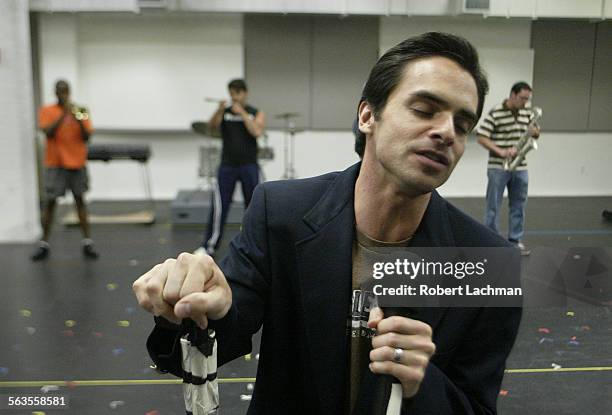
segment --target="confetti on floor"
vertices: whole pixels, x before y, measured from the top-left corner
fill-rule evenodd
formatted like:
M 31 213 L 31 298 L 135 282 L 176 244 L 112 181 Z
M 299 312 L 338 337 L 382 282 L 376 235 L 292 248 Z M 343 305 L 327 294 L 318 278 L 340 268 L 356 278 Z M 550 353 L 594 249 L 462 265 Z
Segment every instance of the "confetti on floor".
M 553 369 L 554 370 L 558 370 L 562 368 L 562 366 L 555 363 L 552 363 L 551 366 Z
M 550 333 L 550 329 L 544 327 L 540 327 L 539 329 L 538 327 L 538 332 L 540 333 L 544 333 L 548 334 Z
M 76 321 L 72 320 L 66 320 L 64 324 L 65 324 L 65 326 L 70 328 L 75 326 L 76 325 Z
M 29 327 L 29 326 L 25 328 L 25 331 L 30 335 L 34 335 L 36 333 L 36 329 L 33 327 Z
M 124 353 L 125 353 L 125 349 L 124 349 L 120 347 L 119 348 L 115 348 L 112 350 L 112 354 L 115 356 L 118 356 Z
M 247 390 L 249 391 L 253 391 L 254 387 L 255 386 L 251 383 L 248 383 L 246 387 Z
M 129 261 L 129 265 L 132 266 L 136 266 L 140 263 L 138 262 L 140 261 L 133 259 Z
M 117 321 L 117 326 L 122 327 L 128 327 L 130 326 L 130 322 L 126 320 L 119 320 L 121 321 Z
M 504 389 L 500 390 L 499 395 L 502 396 L 507 396 L 509 392 L 507 391 L 509 390 L 502 390 Z
M 540 344 L 547 343 L 552 343 L 555 341 L 552 338 L 544 337 L 542 338 L 541 338 L 539 342 Z
M 243 401 L 251 401 L 252 397 L 252 395 L 247 395 L 244 394 L 240 395 L 240 400 Z
M 566 316 L 570 317 L 574 317 L 575 315 L 576 314 L 572 311 L 568 311 L 566 314 Z
M 9 369 L 6 367 L 0 367 L 0 376 L 5 376 L 9 373 Z
M 113 291 L 117 289 L 118 285 L 119 284 L 114 283 L 110 283 L 106 285 L 107 290 L 109 291 Z
M 48 393 L 52 391 L 56 391 L 59 390 L 59 386 L 55 385 L 43 385 L 40 390 L 43 393 Z
M 22 309 L 19 311 L 22 316 L 27 318 L 31 317 L 31 311 L 27 309 Z
M 116 401 L 112 401 L 109 403 L 109 407 L 114 410 L 121 406 L 125 405 L 125 402 L 123 401 L 118 400 Z
M 245 361 L 251 361 L 252 359 L 252 357 L 250 353 L 245 355 L 244 356 Z
M 65 330 L 63 331 L 62 332 L 65 337 L 74 337 L 74 331 L 70 330 Z

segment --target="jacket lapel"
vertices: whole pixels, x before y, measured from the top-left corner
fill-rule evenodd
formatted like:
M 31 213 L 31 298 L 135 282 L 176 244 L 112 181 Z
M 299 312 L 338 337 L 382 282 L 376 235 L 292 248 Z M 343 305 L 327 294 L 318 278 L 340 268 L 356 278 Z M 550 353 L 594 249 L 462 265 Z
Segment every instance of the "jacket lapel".
M 312 229 L 313 234 L 296 243 L 299 279 L 306 332 L 314 376 L 313 383 L 317 388 L 322 414 L 341 414 L 346 401 L 348 347 L 347 334 L 347 318 L 350 307 L 352 264 L 352 245 L 354 237 L 354 213 L 353 200 L 354 184 L 361 165 L 358 164 L 339 174 L 323 196 L 304 218 L 305 223 Z
M 430 201 L 422 220 L 411 242 L 411 247 L 449 247 L 456 246 L 448 214 L 446 203 L 436 190 L 432 191 Z M 448 308 L 435 306 L 422 308 L 418 312 L 418 319 L 430 325 L 435 333 L 438 325 Z

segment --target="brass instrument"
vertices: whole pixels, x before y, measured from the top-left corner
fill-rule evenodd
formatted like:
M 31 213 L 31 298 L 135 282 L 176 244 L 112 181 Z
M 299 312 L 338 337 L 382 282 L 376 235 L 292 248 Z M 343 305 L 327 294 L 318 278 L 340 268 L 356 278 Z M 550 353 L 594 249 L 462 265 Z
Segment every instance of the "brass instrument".
M 72 105 L 72 107 L 71 111 L 74 116 L 76 120 L 81 121 L 87 120 L 89 119 L 89 115 L 88 110 L 86 107 L 81 107 L 76 105 Z
M 538 146 L 537 142 L 531 135 L 531 131 L 532 127 L 537 127 L 538 123 L 542 116 L 542 109 L 538 107 L 533 108 L 534 117 L 530 122 L 526 131 L 514 147 L 516 148 L 517 152 L 515 156 L 504 160 L 503 168 L 507 171 L 514 171 L 522 162 L 525 158 L 527 153 L 532 150 L 537 150 Z

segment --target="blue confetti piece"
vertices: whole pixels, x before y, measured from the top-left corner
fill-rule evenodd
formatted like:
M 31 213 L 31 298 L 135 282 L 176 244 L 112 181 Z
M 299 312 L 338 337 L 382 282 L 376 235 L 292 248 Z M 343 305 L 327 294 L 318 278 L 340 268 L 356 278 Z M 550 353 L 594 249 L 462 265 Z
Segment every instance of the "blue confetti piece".
M 4 376 L 8 375 L 9 371 L 10 370 L 6 367 L 0 367 L 0 376 Z
M 112 354 L 115 356 L 118 356 L 124 353 L 125 351 L 126 350 L 120 347 L 119 348 L 115 348 L 112 350 Z
M 126 313 L 128 314 L 132 314 L 135 310 L 135 308 L 133 307 L 127 307 L 125 310 Z
M 579 346 L 580 344 L 579 342 L 574 340 L 570 340 L 569 342 L 568 340 L 568 345 L 575 346 Z

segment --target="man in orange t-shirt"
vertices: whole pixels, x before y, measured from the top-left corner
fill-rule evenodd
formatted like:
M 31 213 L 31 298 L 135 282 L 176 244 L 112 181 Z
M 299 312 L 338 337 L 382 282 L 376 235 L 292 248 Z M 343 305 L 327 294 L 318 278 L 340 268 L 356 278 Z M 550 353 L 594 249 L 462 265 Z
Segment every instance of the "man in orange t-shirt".
M 39 127 L 46 135 L 46 145 L 44 161 L 45 169 L 44 177 L 45 203 L 42 218 L 43 235 L 31 259 L 35 261 L 45 259 L 50 254 L 50 246 L 48 240 L 56 204 L 56 198 L 63 196 L 69 188 L 74 197 L 83 236 L 82 246 L 83 254 L 88 258 L 97 258 L 98 254 L 90 237 L 86 206 L 83 197 L 84 193 L 88 190 L 88 176 L 86 168 L 87 154 L 87 143 L 93 131 L 91 121 L 86 111 L 82 108 L 76 107 L 70 100 L 70 91 L 69 84 L 63 80 L 58 80 L 55 86 L 55 92 L 59 103 L 42 107 L 39 112 Z

